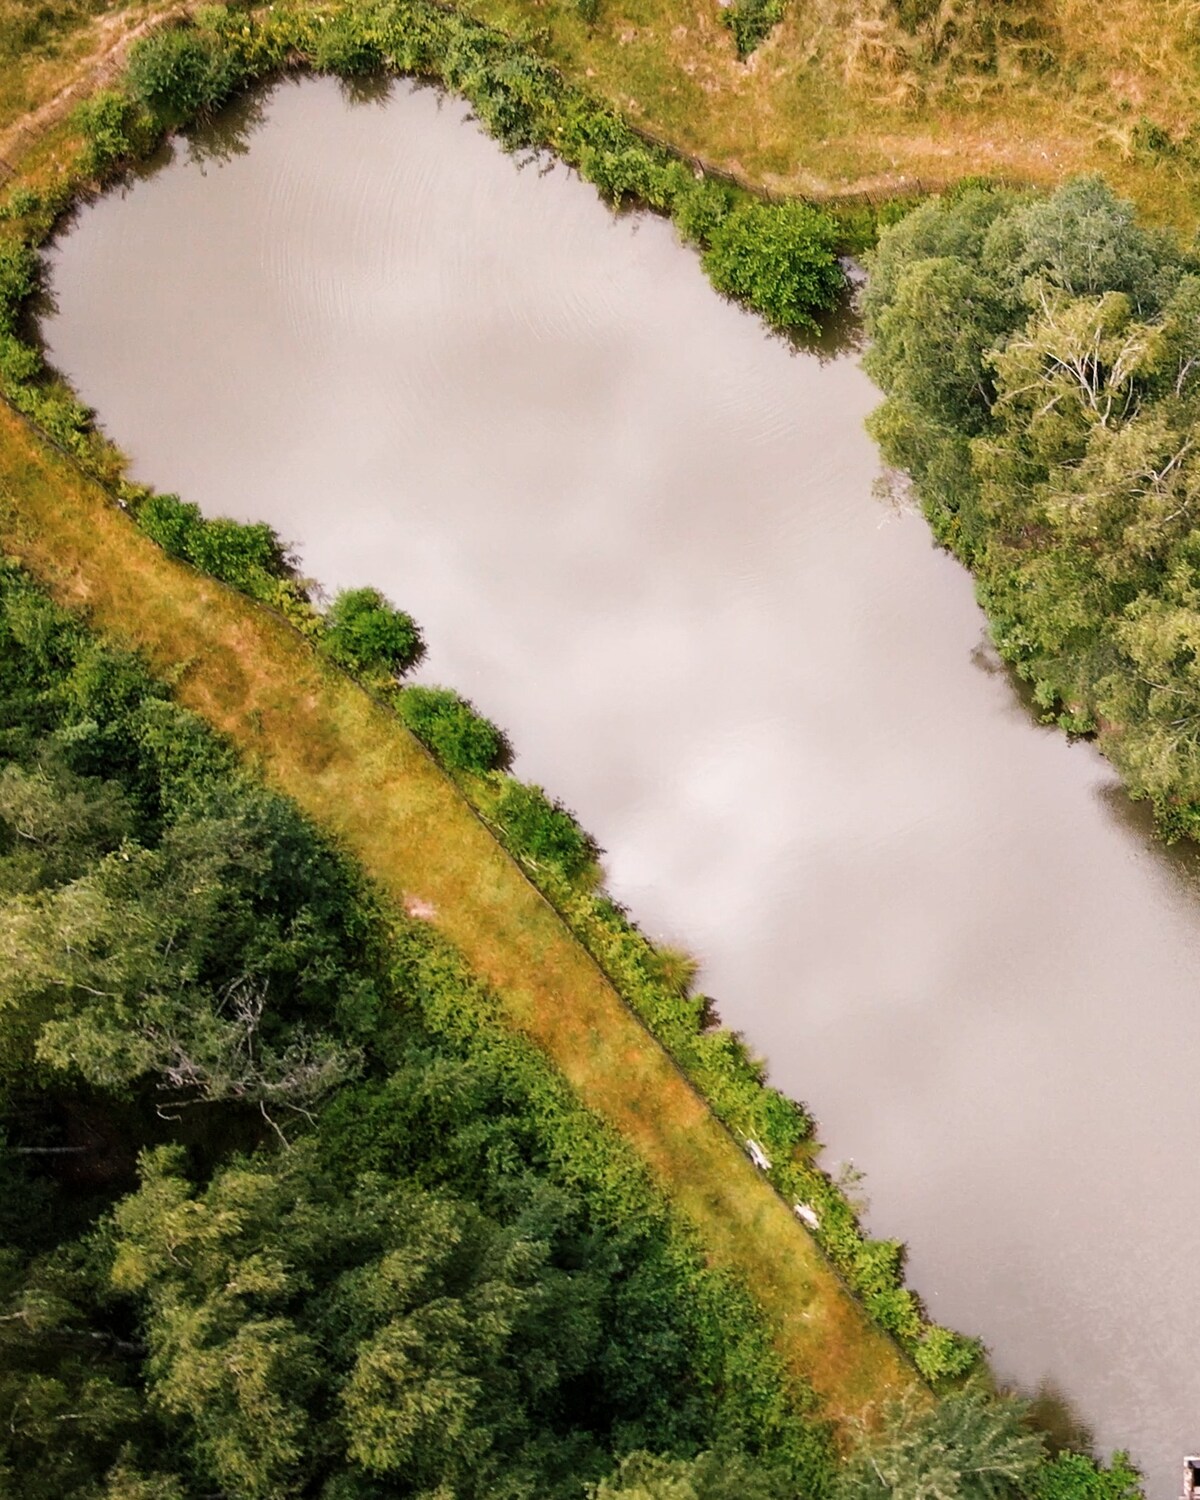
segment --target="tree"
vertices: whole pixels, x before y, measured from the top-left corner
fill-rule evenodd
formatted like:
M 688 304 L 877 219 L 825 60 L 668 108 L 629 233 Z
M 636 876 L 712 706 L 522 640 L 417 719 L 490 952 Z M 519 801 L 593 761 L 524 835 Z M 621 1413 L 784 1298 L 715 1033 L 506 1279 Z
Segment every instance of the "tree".
M 911 1404 L 894 1406 L 887 1414 L 881 1432 L 865 1433 L 838 1481 L 838 1500 L 976 1500 L 1016 1500 L 1043 1460 L 1042 1440 L 1026 1428 L 1027 1405 L 1010 1399 L 992 1398 L 976 1390 L 946 1397 L 935 1405 L 919 1409 Z
M 272 867 L 290 842 L 305 846 L 305 829 L 274 799 L 242 795 L 223 816 L 187 817 L 169 828 L 157 850 L 127 844 L 99 858 L 84 874 L 66 884 L 0 905 L 0 1001 L 37 1025 L 37 1057 L 105 1089 L 118 1090 L 147 1077 L 157 1082 L 169 1110 L 194 1101 L 253 1103 L 275 1125 L 274 1106 L 303 1110 L 356 1069 L 357 1050 L 306 1028 L 295 1008 L 307 987 L 305 970 L 335 936 L 312 908 L 287 911 L 286 896 L 272 909 L 272 886 L 294 874 Z M 352 976 L 315 971 L 322 989 Z M 292 1008 L 291 1025 L 282 1030 L 283 1013 Z
M 693 1459 L 670 1458 L 645 1452 L 637 1452 L 624 1457 L 616 1472 L 589 1490 L 593 1500 L 792 1500 L 794 1491 L 782 1475 L 740 1453 L 726 1454 L 706 1452 Z
M 1037 198 L 1016 210 L 992 238 L 985 256 L 1015 284 L 1029 277 L 1045 277 L 1071 296 L 1099 295 L 1110 292 L 1124 293 L 1140 316 L 1160 309 L 1178 276 L 1178 260 L 1169 241 L 1139 226 L 1132 203 L 1118 199 L 1101 177 L 1095 176 L 1072 179 L 1046 198 Z
M 563 1389 L 586 1367 L 599 1341 L 596 1278 L 552 1268 L 546 1243 L 494 1225 L 470 1207 L 366 1174 L 353 1181 L 328 1176 L 307 1144 L 288 1154 L 231 1163 L 200 1193 L 185 1179 L 179 1153 L 160 1149 L 142 1158 L 142 1187 L 115 1210 L 114 1285 L 144 1302 L 151 1399 L 184 1427 L 199 1468 L 235 1500 L 265 1500 L 343 1468 L 421 1492 L 447 1488 L 465 1497 L 489 1495 L 505 1484 L 551 1495 L 596 1454 L 582 1433 L 555 1432 Z

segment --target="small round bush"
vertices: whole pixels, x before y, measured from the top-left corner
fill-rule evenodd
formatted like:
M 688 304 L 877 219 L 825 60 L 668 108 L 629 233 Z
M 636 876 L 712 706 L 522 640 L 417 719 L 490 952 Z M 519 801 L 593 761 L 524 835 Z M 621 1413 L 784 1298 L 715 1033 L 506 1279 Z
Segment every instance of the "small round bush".
M 398 708 L 402 721 L 434 754 L 443 765 L 453 771 L 482 774 L 497 767 L 506 757 L 507 748 L 502 734 L 489 720 L 477 713 L 471 704 L 449 689 L 411 685 L 399 697 Z
M 554 864 L 567 879 L 575 879 L 584 873 L 599 854 L 595 844 L 569 812 L 559 804 L 550 800 L 542 789 L 513 780 L 508 784 L 496 808 L 496 818 L 514 850 L 536 862 Z
M 817 328 L 815 313 L 834 307 L 846 281 L 837 259 L 838 227 L 829 215 L 800 201 L 775 204 L 756 202 L 739 205 L 714 228 L 709 249 L 704 256 L 704 267 L 717 290 L 751 305 L 778 329 Z
M 352 671 L 370 676 L 380 675 L 397 676 L 416 664 L 424 653 L 424 646 L 418 627 L 409 615 L 397 609 L 377 590 L 369 587 L 342 591 L 337 595 L 326 616 L 326 627 L 322 640 L 323 649 L 338 664 Z
M 243 523 L 222 517 L 204 521 L 191 539 L 191 560 L 197 567 L 234 587 L 252 594 L 260 593 L 265 579 L 281 576 L 287 569 L 280 541 L 273 529 L 265 522 Z

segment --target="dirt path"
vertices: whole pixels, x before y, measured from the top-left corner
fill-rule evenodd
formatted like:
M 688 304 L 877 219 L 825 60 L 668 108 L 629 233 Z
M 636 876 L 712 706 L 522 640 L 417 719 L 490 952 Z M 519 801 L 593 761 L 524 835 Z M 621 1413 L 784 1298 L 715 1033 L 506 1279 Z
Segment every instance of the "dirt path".
M 166 3 L 133 6 L 99 17 L 86 28 L 87 41 L 83 52 L 68 63 L 64 81 L 34 110 L 0 129 L 0 159 L 14 168 L 19 167 L 22 159 L 39 140 L 65 118 L 80 100 L 112 79 L 120 69 L 132 44 L 168 16 L 186 13 L 177 0 Z

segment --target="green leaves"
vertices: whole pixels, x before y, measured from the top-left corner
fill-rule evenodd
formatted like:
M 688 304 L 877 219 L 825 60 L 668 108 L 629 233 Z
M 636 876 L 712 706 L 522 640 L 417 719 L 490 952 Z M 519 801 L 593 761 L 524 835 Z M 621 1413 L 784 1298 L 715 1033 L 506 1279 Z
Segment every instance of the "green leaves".
M 1200 468 L 1193 435 L 1200 416 L 1200 284 L 1173 243 L 1138 226 L 1131 206 L 1118 200 L 1100 180 L 1089 177 L 1040 199 L 976 188 L 925 205 L 881 237 L 864 303 L 873 342 L 866 364 L 888 397 L 870 422 L 888 461 L 910 473 L 936 533 L 974 568 L 998 648 L 1033 685 L 1035 702 L 1071 732 L 1100 732 L 1135 796 L 1150 796 L 1167 835 L 1200 830 L 1200 682 L 1195 666 L 1200 605 L 1193 582 L 1200 553 Z
M 1026 1405 L 1012 1400 L 989 1397 L 979 1390 L 948 1396 L 932 1407 L 898 1406 L 889 1411 L 882 1432 L 865 1434 L 836 1486 L 837 1500 L 1000 1500 L 1017 1500 L 1037 1471 L 1044 1455 L 1041 1438 L 1026 1429 Z
M 410 686 L 401 691 L 396 701 L 400 718 L 449 771 L 481 775 L 502 765 L 509 757 L 508 747 L 502 732 L 456 693 L 448 689 L 419 686 Z
M 320 639 L 321 648 L 339 665 L 370 678 L 392 679 L 415 665 L 424 654 L 424 646 L 418 627 L 410 616 L 393 606 L 373 587 L 340 591 L 326 615 L 326 628 Z
M 838 228 L 832 219 L 821 211 L 800 202 L 769 204 L 755 202 L 740 205 L 713 227 L 709 248 L 703 256 L 704 268 L 717 289 L 750 305 L 775 327 L 782 329 L 816 329 L 816 313 L 833 308 L 846 283 L 837 258 Z
M 245 78 L 244 69 L 231 44 L 214 34 L 188 26 L 170 25 L 138 41 L 130 52 L 127 75 L 132 96 L 165 125 L 176 126 L 199 114 L 208 114 L 228 99 Z

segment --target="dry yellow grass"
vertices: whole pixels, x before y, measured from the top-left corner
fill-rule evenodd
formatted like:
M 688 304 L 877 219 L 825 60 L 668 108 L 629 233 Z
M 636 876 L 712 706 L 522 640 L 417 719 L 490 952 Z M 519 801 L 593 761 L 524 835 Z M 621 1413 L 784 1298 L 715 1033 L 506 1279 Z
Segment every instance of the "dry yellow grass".
M 740 62 L 716 0 L 602 0 L 597 23 L 585 25 L 573 0 L 463 0 L 464 9 L 511 30 L 523 32 L 565 72 L 665 139 L 768 189 L 823 197 L 939 186 L 972 174 L 995 175 L 1050 186 L 1077 172 L 1100 171 L 1155 219 L 1192 232 L 1200 221 L 1200 149 L 1158 153 L 1139 147 L 1136 130 L 1144 118 L 1181 143 L 1200 118 L 1200 7 L 1195 0 L 1045 0 L 1025 8 L 1038 19 L 1038 47 L 1019 40 L 1002 46 L 990 68 L 968 66 L 969 45 L 931 62 L 896 22 L 893 0 L 790 0 L 783 22 L 748 60 Z M 56 0 L 64 15 L 64 34 L 18 68 L 8 68 L 0 90 L 0 157 L 21 161 L 33 138 L 21 129 L 59 124 L 79 94 L 110 73 L 134 35 L 155 18 L 183 9 L 178 0 L 117 0 L 89 23 L 74 16 L 92 0 Z M 946 18 L 987 7 L 991 0 L 942 0 L 939 35 L 953 34 Z
M 767 1314 L 789 1367 L 812 1383 L 830 1416 L 842 1423 L 920 1382 L 914 1371 L 847 1292 L 815 1245 L 618 997 L 568 931 L 475 817 L 451 783 L 398 722 L 347 679 L 332 671 L 283 621 L 167 558 L 64 460 L 43 448 L 7 408 L 0 407 L 0 541 L 66 604 L 83 611 L 106 636 L 141 650 L 158 671 L 178 676 L 178 697 L 229 736 L 263 775 L 336 835 L 390 898 L 430 903 L 438 926 L 499 995 L 511 1020 L 542 1046 L 583 1098 L 636 1146 L 671 1201 L 697 1231 L 711 1261 L 743 1275 Z
M 914 58 L 886 0 L 791 0 L 784 21 L 748 61 L 740 63 L 714 0 L 601 0 L 600 20 L 588 29 L 569 0 L 467 0 L 471 11 L 512 29 L 533 22 L 550 57 L 636 119 L 682 146 L 766 186 L 821 196 L 947 183 L 980 172 L 1050 185 L 1076 172 L 1101 171 L 1154 217 L 1192 230 L 1200 217 L 1200 170 L 1182 155 L 1156 156 L 1134 149 L 1134 128 L 1143 115 L 1180 139 L 1200 116 L 1200 8 L 1191 0 L 1112 0 L 1101 7 L 1085 0 L 1046 0 L 1036 7 L 1054 63 L 1042 70 L 1021 43 L 1002 48 L 994 71 L 964 70 L 957 55 L 926 65 Z

